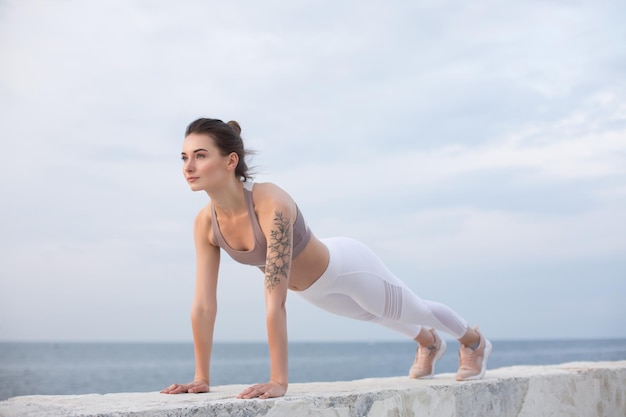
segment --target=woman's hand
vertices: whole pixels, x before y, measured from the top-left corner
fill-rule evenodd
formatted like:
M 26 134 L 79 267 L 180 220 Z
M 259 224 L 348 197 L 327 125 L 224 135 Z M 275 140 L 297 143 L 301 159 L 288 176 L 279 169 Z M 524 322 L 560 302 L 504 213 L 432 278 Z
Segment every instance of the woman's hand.
M 205 393 L 210 391 L 209 384 L 204 381 L 195 381 L 190 383 L 184 384 L 174 384 L 160 391 L 160 393 L 168 394 L 191 393 Z
M 257 384 L 250 387 L 246 389 L 236 397 L 242 399 L 247 399 L 256 398 L 263 399 L 279 397 L 284 396 L 287 390 L 287 384 L 284 385 L 274 381 L 271 381 L 265 384 Z

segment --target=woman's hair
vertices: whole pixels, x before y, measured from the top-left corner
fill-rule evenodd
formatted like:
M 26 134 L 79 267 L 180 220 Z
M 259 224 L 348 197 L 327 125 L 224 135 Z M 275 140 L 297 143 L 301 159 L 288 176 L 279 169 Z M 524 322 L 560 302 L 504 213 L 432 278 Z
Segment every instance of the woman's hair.
M 218 119 L 200 118 L 189 124 L 186 130 L 185 137 L 193 133 L 198 134 L 207 134 L 213 139 L 222 156 L 226 156 L 234 152 L 238 155 L 239 161 L 234 174 L 244 182 L 253 178 L 245 160 L 246 156 L 254 153 L 245 149 L 241 135 L 241 128 L 238 122 L 234 121 L 230 121 L 226 123 Z

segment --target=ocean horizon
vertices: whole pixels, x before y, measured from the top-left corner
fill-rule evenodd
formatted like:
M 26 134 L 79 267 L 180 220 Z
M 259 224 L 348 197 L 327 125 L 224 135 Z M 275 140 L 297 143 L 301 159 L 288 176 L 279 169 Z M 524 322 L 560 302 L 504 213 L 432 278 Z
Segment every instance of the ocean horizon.
M 0 400 L 22 395 L 67 395 L 122 392 L 146 392 L 157 391 L 173 383 L 191 382 L 194 375 L 193 343 L 189 342 L 0 342 Z M 352 342 L 310 342 L 294 341 L 289 343 L 289 383 L 339 381 L 407 375 L 415 354 L 416 343 L 409 341 Z M 492 340 L 494 349 L 488 364 L 488 369 L 520 365 L 546 365 L 580 361 L 609 361 L 626 360 L 626 339 L 554 339 L 550 340 Z M 269 356 L 266 342 L 215 342 L 213 350 L 211 368 L 211 386 L 266 382 L 269 375 Z M 436 374 L 455 372 L 458 365 L 458 342 L 450 340 L 447 352 L 437 364 Z

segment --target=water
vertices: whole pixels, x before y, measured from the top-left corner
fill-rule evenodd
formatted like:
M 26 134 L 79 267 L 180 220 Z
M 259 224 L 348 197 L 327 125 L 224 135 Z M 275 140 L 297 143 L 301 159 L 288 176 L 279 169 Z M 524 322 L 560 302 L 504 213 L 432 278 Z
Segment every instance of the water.
M 191 343 L 0 343 L 0 400 L 21 395 L 50 394 L 72 394 L 157 391 L 175 382 L 180 383 L 193 380 L 194 368 L 193 347 Z M 414 357 L 415 345 L 409 342 L 347 343 L 319 343 L 291 342 L 290 347 L 290 382 L 317 382 L 406 375 Z M 494 350 L 489 362 L 489 369 L 505 366 L 554 364 L 575 361 L 605 361 L 626 360 L 626 339 L 607 340 L 493 341 Z M 265 381 L 269 375 L 268 349 L 265 343 L 216 343 L 213 352 L 211 373 L 212 385 L 249 384 Z M 437 366 L 437 373 L 455 372 L 458 365 L 457 342 L 449 342 L 448 350 Z

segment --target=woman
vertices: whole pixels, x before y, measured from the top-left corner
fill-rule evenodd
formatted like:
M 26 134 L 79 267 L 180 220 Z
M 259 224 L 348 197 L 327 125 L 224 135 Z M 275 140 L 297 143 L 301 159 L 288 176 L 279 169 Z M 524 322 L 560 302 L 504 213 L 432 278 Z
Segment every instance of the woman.
M 435 363 L 444 354 L 446 342 L 437 335 L 436 329 L 452 335 L 460 341 L 460 364 L 456 380 L 478 379 L 483 377 L 492 344 L 475 329 L 468 328 L 466 321 L 449 308 L 441 304 L 420 299 L 401 281 L 391 273 L 369 249 L 357 241 L 345 238 L 318 239 L 311 233 L 298 207 L 285 191 L 271 183 L 253 184 L 245 160 L 246 152 L 240 135 L 241 129 L 238 123 L 233 121 L 227 123 L 214 119 L 198 119 L 187 127 L 182 154 L 184 175 L 193 191 L 206 191 L 211 203 L 201 210 L 195 219 L 194 234 L 196 253 L 196 285 L 191 314 L 196 367 L 194 381 L 186 384 L 174 384 L 160 392 L 172 394 L 208 392 L 210 388 L 209 368 L 216 311 L 216 292 L 221 248 L 238 262 L 258 267 L 265 275 L 266 320 L 270 359 L 270 377 L 268 382 L 251 386 L 239 394 L 238 398 L 267 398 L 283 396 L 288 386 L 286 303 L 287 289 L 295 291 L 310 302 L 330 312 L 355 319 L 376 322 L 400 332 L 418 342 L 415 360 L 409 372 L 411 378 L 432 378 Z

